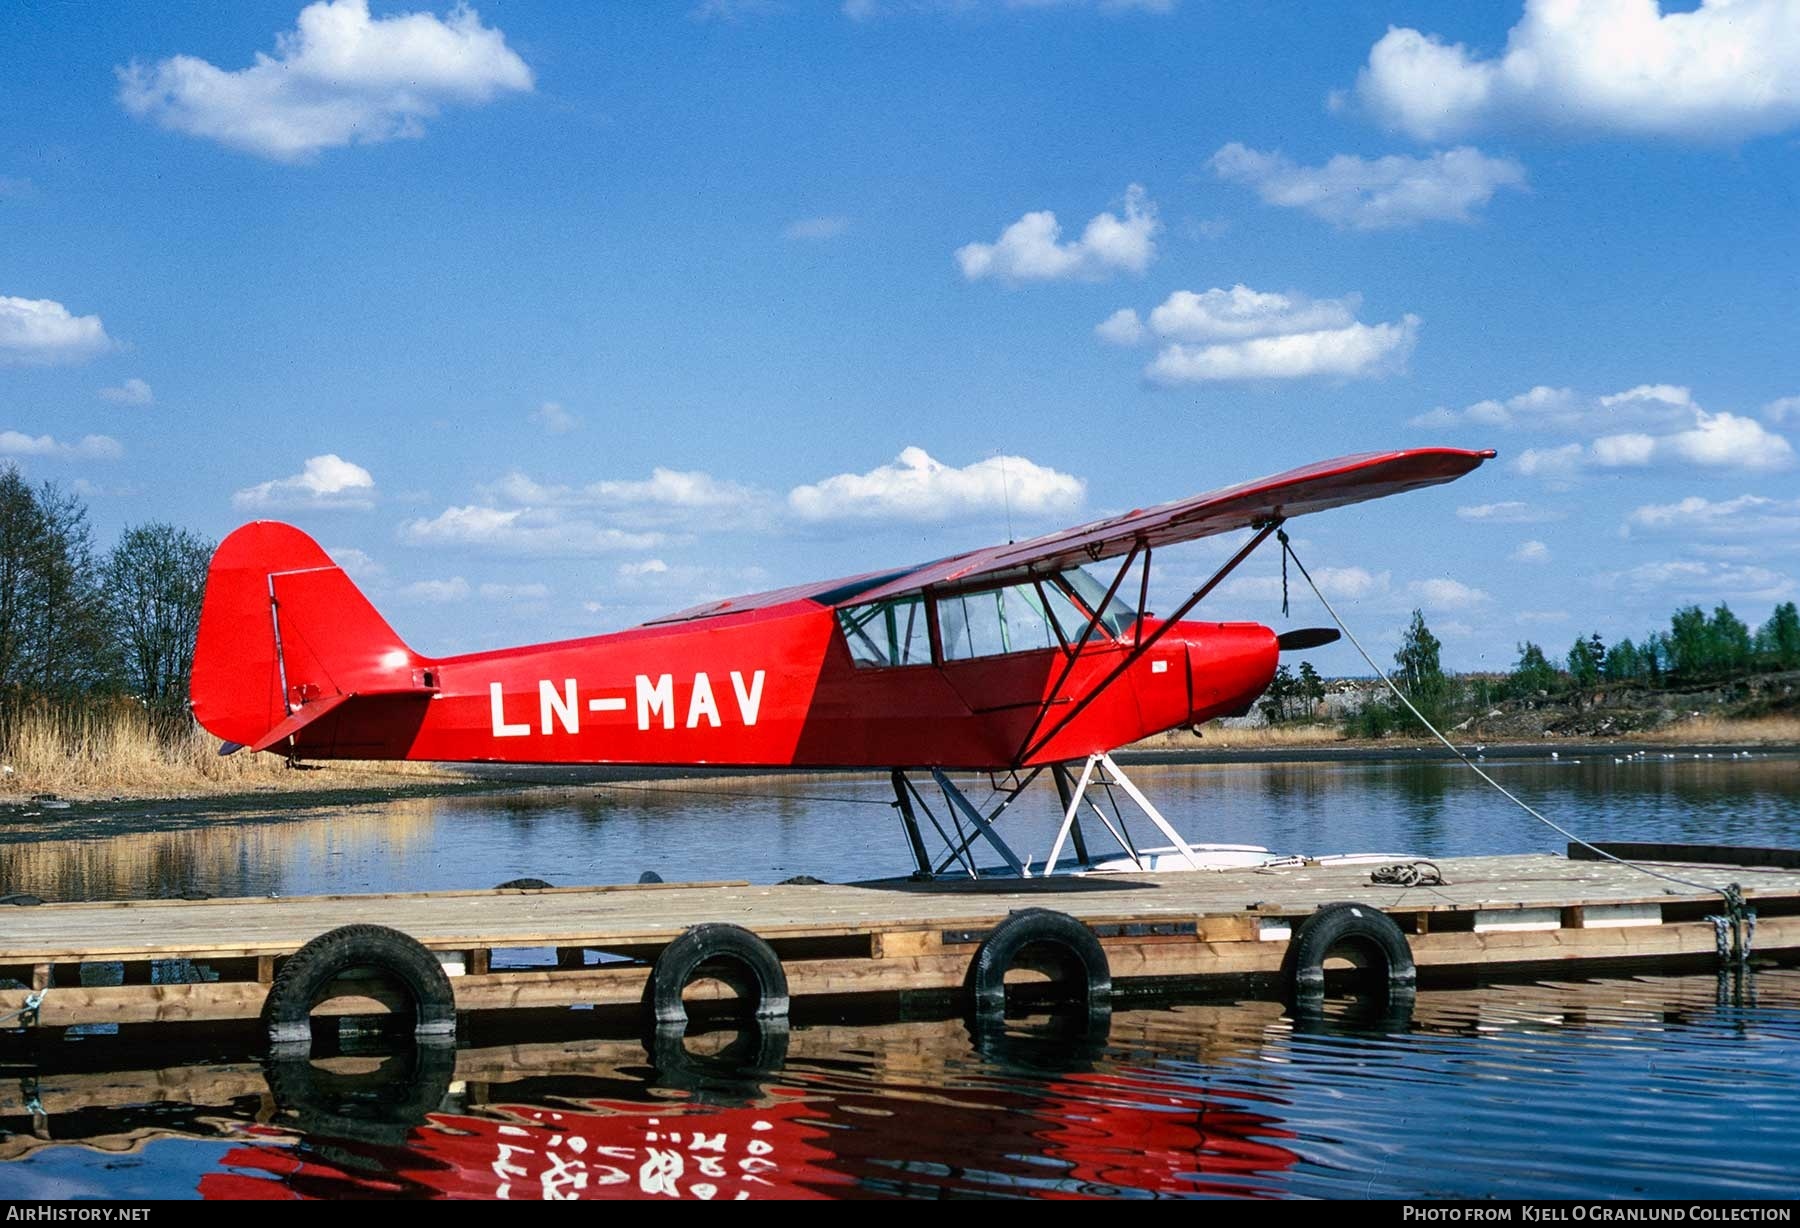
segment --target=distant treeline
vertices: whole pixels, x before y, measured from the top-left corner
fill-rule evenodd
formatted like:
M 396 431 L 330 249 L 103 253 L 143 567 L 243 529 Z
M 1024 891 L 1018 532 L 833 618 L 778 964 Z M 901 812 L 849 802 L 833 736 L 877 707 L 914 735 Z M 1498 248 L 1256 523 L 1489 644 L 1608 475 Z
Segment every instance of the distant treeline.
M 177 717 L 185 713 L 188 678 L 212 542 L 170 524 L 153 522 L 127 528 L 109 550 L 99 549 L 80 495 L 51 482 L 31 486 L 14 466 L 0 467 L 0 736 L 32 700 L 70 701 L 128 696 L 153 714 Z
M 1673 612 L 1668 630 L 1648 633 L 1639 644 L 1628 637 L 1608 646 L 1598 631 L 1576 639 L 1560 663 L 1553 661 L 1541 646 L 1528 640 L 1517 645 L 1518 658 L 1509 673 L 1451 674 L 1441 667 L 1441 642 L 1431 633 L 1420 610 L 1414 611 L 1395 658 L 1394 680 L 1421 711 L 1437 724 L 1486 710 L 1494 702 L 1549 699 L 1611 685 L 1651 688 L 1675 688 L 1734 682 L 1758 675 L 1800 670 L 1800 612 L 1792 601 L 1776 605 L 1770 617 L 1755 631 L 1722 602 L 1708 616 L 1700 606 L 1688 605 Z M 1271 723 L 1313 717 L 1327 690 L 1309 663 L 1302 662 L 1298 675 L 1282 664 L 1259 707 Z M 1348 733 L 1377 738 L 1417 724 L 1397 701 L 1381 695 L 1345 717 Z

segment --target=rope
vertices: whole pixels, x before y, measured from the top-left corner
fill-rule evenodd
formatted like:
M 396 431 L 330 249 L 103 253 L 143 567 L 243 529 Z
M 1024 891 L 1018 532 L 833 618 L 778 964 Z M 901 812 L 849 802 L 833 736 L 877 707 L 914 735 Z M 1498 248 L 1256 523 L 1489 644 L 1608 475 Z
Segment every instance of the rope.
M 1485 782 L 1529 815 L 1572 842 L 1589 850 L 1597 856 L 1654 878 L 1685 887 L 1722 896 L 1734 921 L 1740 921 L 1747 912 L 1739 885 L 1732 883 L 1724 887 L 1683 878 L 1616 855 L 1580 837 L 1538 811 L 1503 786 L 1449 740 L 1412 702 L 1365 648 L 1327 599 L 1295 553 L 1284 529 L 1277 529 L 1277 535 L 1285 558 L 1291 557 L 1295 566 L 1338 627 L 1377 676 L 1423 726 L 1461 762 Z
M 1408 863 L 1401 863 L 1379 866 L 1371 872 L 1370 880 L 1373 885 L 1395 885 L 1405 888 L 1420 886 L 1436 886 L 1447 885 L 1440 869 L 1435 863 L 1427 860 L 1420 860 Z

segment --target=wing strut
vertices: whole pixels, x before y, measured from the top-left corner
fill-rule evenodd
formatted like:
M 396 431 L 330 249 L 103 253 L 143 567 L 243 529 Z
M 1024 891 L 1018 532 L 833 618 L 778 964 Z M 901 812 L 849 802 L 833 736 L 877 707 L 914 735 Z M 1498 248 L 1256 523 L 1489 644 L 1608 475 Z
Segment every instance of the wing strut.
M 1140 617 L 1139 638 L 1136 644 L 1102 681 L 1092 687 L 1045 733 L 1036 735 L 1073 663 L 1071 658 L 1050 697 L 1046 699 L 1014 758 L 1016 764 L 1023 764 L 1040 751 L 1096 698 L 1134 665 L 1171 629 L 1190 611 L 1211 592 L 1281 525 L 1281 518 L 1273 518 L 1259 524 L 1256 534 L 1148 636 L 1142 636 Z M 1110 600 L 1124 574 L 1122 569 L 1101 608 Z M 1138 552 L 1134 546 L 1132 556 Z
M 1133 545 L 1099 603 L 1090 612 L 1090 616 L 1081 634 L 1073 644 L 1063 644 L 1066 661 L 1046 697 L 1041 701 L 1038 713 L 1021 742 L 1021 749 L 1031 741 L 1051 708 L 1060 697 L 1062 688 L 1076 665 L 1080 653 L 1098 627 L 1138 554 L 1143 551 L 1146 555 L 1144 587 L 1147 591 L 1148 552 L 1140 542 Z M 1015 764 L 1023 762 L 1024 755 L 1015 755 Z M 1040 584 L 1040 601 L 1044 600 Z M 1142 607 L 1140 603 L 1139 612 L 1141 623 Z M 1054 625 L 1056 620 L 1052 617 L 1049 621 Z M 1046 612 L 1050 608 L 1045 600 Z

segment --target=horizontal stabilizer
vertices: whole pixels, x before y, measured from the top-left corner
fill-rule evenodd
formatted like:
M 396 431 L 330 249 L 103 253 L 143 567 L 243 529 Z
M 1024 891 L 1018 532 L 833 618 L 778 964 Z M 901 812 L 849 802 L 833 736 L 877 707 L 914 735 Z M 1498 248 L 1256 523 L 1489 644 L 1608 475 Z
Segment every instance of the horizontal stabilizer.
M 247 748 L 254 752 L 268 750 L 339 707 L 354 696 L 341 693 L 312 701 L 302 706 Z

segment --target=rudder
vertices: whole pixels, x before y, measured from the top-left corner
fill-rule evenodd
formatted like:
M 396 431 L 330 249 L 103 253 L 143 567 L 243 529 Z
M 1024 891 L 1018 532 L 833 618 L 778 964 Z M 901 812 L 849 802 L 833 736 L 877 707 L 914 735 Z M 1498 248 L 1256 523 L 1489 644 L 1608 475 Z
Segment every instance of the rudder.
M 258 521 L 235 530 L 218 545 L 209 568 L 191 674 L 190 695 L 195 720 L 226 743 L 255 746 L 279 726 L 298 731 L 311 704 L 322 714 L 354 695 L 408 693 L 434 688 L 431 663 L 413 653 L 323 549 L 304 532 L 280 522 Z

